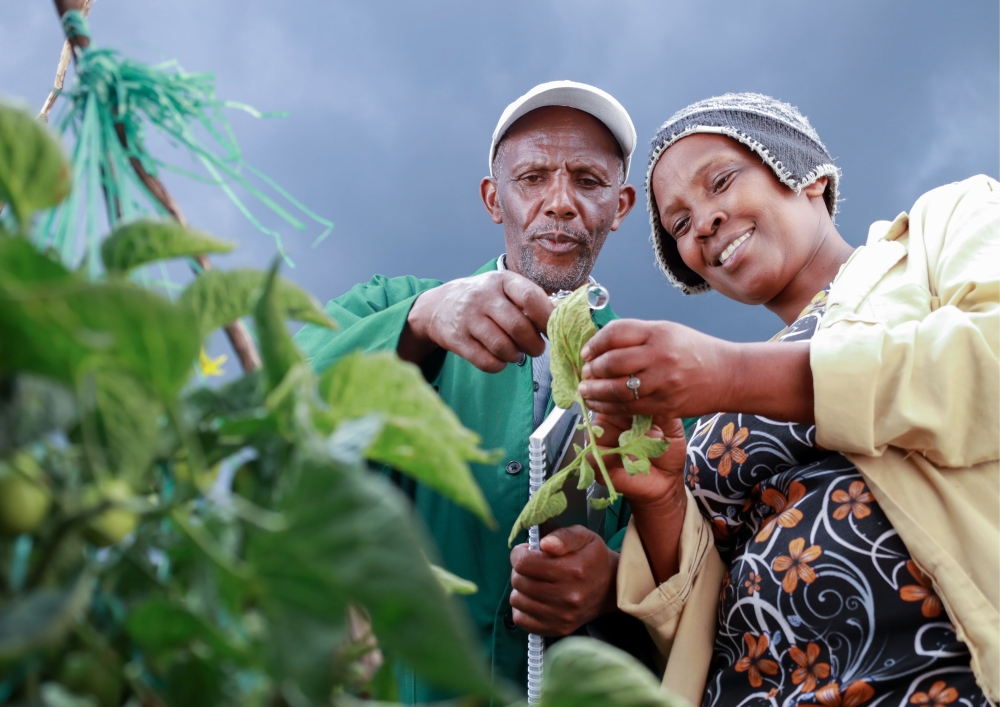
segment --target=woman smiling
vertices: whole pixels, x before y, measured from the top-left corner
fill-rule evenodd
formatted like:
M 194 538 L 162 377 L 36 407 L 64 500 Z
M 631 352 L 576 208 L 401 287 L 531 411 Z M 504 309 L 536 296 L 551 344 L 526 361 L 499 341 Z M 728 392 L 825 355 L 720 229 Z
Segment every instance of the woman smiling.
M 654 251 L 669 281 L 688 295 L 713 289 L 738 302 L 765 305 L 786 325 L 769 343 L 739 344 L 718 340 L 670 322 L 622 320 L 605 327 L 586 345 L 582 394 L 601 418 L 610 445 L 634 413 L 654 415 L 653 433 L 674 440 L 649 477 L 630 477 L 618 467 L 612 479 L 632 504 L 633 521 L 623 547 L 618 580 L 619 606 L 646 622 L 666 658 L 664 685 L 705 706 L 753 703 L 839 705 L 981 705 L 1000 697 L 1000 542 L 998 449 L 1000 361 L 1000 184 L 982 176 L 933 190 L 895 220 L 873 223 L 866 246 L 854 250 L 833 225 L 840 174 L 812 126 L 795 108 L 760 94 L 729 94 L 693 104 L 667 121 L 654 138 L 646 182 Z M 701 415 L 686 441 L 677 418 Z

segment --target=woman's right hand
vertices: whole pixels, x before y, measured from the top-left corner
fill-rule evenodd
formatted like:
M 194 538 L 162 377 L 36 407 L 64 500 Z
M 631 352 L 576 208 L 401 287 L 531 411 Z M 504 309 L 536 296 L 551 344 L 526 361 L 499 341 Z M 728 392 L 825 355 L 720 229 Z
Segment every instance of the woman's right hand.
M 652 427 L 646 435 L 654 439 L 665 439 L 671 444 L 666 452 L 656 459 L 651 459 L 651 469 L 648 475 L 629 475 L 618 455 L 603 456 L 603 460 L 616 490 L 628 499 L 633 509 L 658 506 L 683 494 L 686 442 L 683 426 L 680 419 L 654 417 Z M 619 436 L 632 425 L 632 417 L 596 414 L 593 424 L 602 427 L 605 434 L 597 440 L 599 446 L 606 449 L 617 447 Z

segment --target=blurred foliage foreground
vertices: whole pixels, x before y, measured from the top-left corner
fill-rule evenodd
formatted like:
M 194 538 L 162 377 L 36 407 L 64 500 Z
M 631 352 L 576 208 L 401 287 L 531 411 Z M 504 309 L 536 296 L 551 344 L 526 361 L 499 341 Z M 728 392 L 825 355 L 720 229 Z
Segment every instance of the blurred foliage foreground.
M 510 686 L 491 684 L 462 607 L 448 592 L 474 588 L 429 563 L 434 551 L 402 495 L 379 474 L 367 471 L 371 461 L 413 476 L 493 525 L 493 517 L 467 463 L 493 458 L 425 383 L 417 369 L 388 354 L 353 355 L 315 376 L 287 334 L 286 317 L 333 326 L 312 298 L 271 271 L 209 271 L 196 278 L 175 302 L 131 282 L 130 273 L 150 263 L 229 249 L 230 245 L 171 223 L 140 221 L 118 228 L 102 242 L 103 277 L 95 282 L 36 248 L 27 237 L 33 213 L 55 206 L 71 192 L 70 172 L 57 140 L 25 113 L 0 104 L 0 199 L 9 209 L 0 233 L 0 704 L 72 707 L 243 705 L 351 705 L 367 698 L 393 701 L 392 663 L 401 660 L 429 681 L 467 696 L 454 704 L 510 704 L 517 694 Z M 548 653 L 544 705 L 667 705 L 654 677 L 625 655 L 588 639 L 569 639 Z M 216 390 L 189 384 L 203 342 L 217 327 L 252 315 L 264 367 Z

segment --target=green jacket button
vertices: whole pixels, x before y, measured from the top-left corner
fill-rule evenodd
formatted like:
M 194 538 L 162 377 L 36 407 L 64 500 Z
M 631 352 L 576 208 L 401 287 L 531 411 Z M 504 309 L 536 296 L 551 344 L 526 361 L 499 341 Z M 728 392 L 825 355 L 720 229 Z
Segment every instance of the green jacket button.
M 522 464 L 515 460 L 511 460 L 506 466 L 506 472 L 511 475 L 516 475 L 520 473 L 522 469 Z

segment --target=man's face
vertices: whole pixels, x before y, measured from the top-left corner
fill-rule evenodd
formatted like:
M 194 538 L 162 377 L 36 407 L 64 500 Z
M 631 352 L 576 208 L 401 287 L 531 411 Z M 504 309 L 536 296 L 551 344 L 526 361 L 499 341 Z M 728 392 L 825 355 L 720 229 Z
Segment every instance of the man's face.
M 485 178 L 481 185 L 482 198 L 494 221 L 504 225 L 508 268 L 528 278 L 550 293 L 563 289 L 575 289 L 587 279 L 610 230 L 616 230 L 634 204 L 636 196 L 634 187 L 619 183 L 620 160 L 616 140 L 604 124 L 586 112 L 564 107 L 546 107 L 530 112 L 514 123 L 501 144 L 502 157 L 498 162 L 495 178 Z

